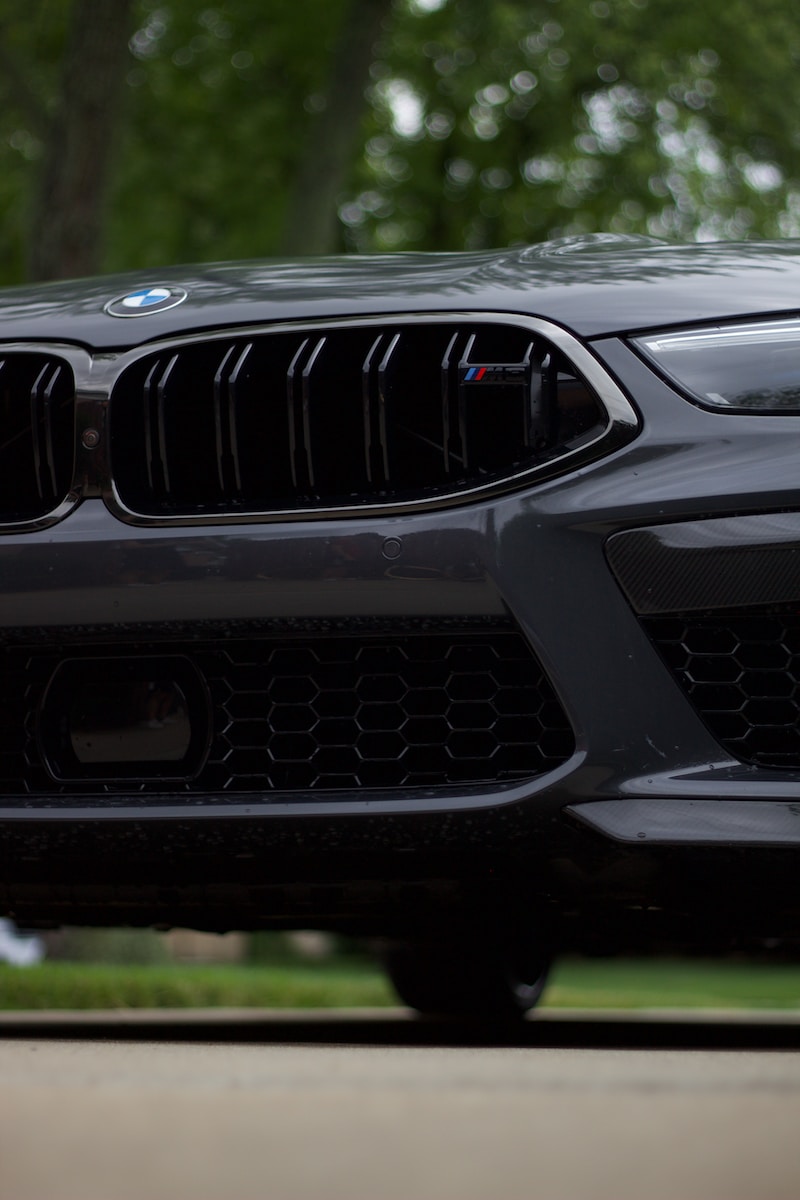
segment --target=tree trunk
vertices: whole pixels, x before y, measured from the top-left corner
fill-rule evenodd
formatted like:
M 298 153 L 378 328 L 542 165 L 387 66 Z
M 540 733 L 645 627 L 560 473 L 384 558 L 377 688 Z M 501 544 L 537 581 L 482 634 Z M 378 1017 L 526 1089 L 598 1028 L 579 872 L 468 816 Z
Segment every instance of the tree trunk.
M 352 163 L 352 153 L 357 139 L 364 110 L 364 93 L 369 81 L 369 70 L 373 60 L 373 49 L 384 21 L 391 11 L 393 0 L 352 0 L 333 59 L 325 108 L 313 121 L 291 192 L 281 250 L 288 255 L 328 253 L 337 249 L 338 233 L 337 213 L 339 197 Z
M 116 132 L 116 117 L 125 79 L 128 40 L 132 32 L 132 0 L 74 0 L 57 108 L 46 133 L 38 200 L 34 207 L 28 275 L 35 280 L 65 278 L 94 273 L 101 266 L 102 233 L 110 159 Z

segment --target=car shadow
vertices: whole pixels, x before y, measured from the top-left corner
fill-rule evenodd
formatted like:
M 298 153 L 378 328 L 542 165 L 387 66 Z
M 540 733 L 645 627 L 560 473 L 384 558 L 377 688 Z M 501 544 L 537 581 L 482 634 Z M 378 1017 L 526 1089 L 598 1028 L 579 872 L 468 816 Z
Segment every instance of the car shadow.
M 407 1047 L 486 1047 L 602 1049 L 800 1050 L 800 1019 L 794 1014 L 723 1013 L 624 1013 L 602 1010 L 562 1015 L 547 1009 L 511 1026 L 488 1026 L 471 1023 L 418 1018 L 404 1010 L 331 1010 L 324 1012 L 241 1010 L 172 1010 L 140 1012 L 130 1010 L 119 1012 L 0 1013 L 0 1039 L 157 1042 L 169 1043 Z

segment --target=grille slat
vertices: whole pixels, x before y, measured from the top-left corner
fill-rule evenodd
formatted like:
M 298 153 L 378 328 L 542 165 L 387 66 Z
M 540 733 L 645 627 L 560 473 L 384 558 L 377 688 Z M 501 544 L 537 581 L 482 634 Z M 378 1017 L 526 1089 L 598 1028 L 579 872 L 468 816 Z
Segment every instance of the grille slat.
M 377 442 L 383 479 L 388 486 L 391 482 L 391 475 L 389 461 L 389 439 L 388 435 L 389 425 L 387 406 L 390 384 L 390 369 L 393 357 L 401 340 L 401 334 L 397 333 L 392 337 L 378 366 L 377 423 Z
M 318 340 L 311 350 L 302 371 L 301 416 L 302 443 L 305 454 L 307 469 L 308 487 L 313 491 L 315 487 L 315 476 L 314 449 L 312 441 L 312 395 L 311 386 L 312 376 L 316 365 L 325 348 L 326 340 L 324 337 Z
M 236 412 L 237 392 L 237 382 L 244 373 L 252 348 L 251 343 L 242 349 L 233 345 L 226 351 L 214 380 L 214 404 L 217 459 L 217 475 L 221 491 L 237 497 L 241 494 L 241 472 L 238 443 L 238 432 Z
M 169 457 L 166 428 L 166 412 L 167 390 L 171 377 L 175 371 L 179 361 L 179 355 L 174 355 L 170 360 L 155 387 L 155 420 L 154 424 L 155 438 L 155 456 L 162 476 L 164 492 L 168 494 L 170 490 L 170 480 Z
M 299 491 L 302 487 L 301 480 L 307 481 L 308 474 L 306 461 L 304 471 L 298 471 L 299 457 L 303 447 L 302 424 L 300 428 L 300 435 L 298 439 L 298 411 L 302 403 L 302 397 L 296 398 L 296 376 L 299 365 L 310 342 L 306 338 L 298 349 L 287 370 L 286 377 L 288 412 L 289 450 L 292 486 Z
M 299 494 L 307 494 L 313 491 L 315 484 L 314 451 L 312 439 L 312 402 L 311 381 L 314 368 L 325 347 L 325 337 L 315 340 L 305 339 L 290 365 L 287 374 L 287 385 L 290 415 L 290 448 L 292 464 L 292 480 Z
M 211 630 L 193 627 L 193 634 L 114 638 L 113 652 L 101 634 L 88 629 L 73 643 L 56 633 L 50 641 L 5 646 L 0 684 L 0 794 L 102 794 L 121 790 L 118 785 L 70 771 L 68 780 L 51 778 L 42 755 L 49 729 L 60 731 L 69 714 L 52 711 L 54 689 L 47 687 L 67 659 L 72 678 L 96 677 L 110 653 L 134 663 L 147 662 L 156 679 L 162 661 L 166 677 L 174 678 L 174 662 L 188 660 L 210 699 L 210 748 L 201 769 L 190 778 L 170 782 L 167 790 L 191 795 L 289 791 L 335 792 L 339 789 L 431 787 L 497 783 L 536 776 L 560 766 L 574 751 L 573 733 L 550 684 L 521 633 L 508 623 L 469 624 L 459 621 L 438 630 L 362 633 L 214 637 Z M 163 793 L 164 780 L 125 764 L 125 790 Z M 72 687 L 61 689 L 59 703 L 71 704 Z M 36 714 L 50 703 L 45 731 Z M 114 739 L 114 729 L 103 727 L 102 736 Z
M 800 768 L 800 615 L 796 609 L 677 615 L 642 618 L 644 626 L 682 689 L 713 735 L 732 756 L 743 762 L 771 768 Z
M 380 356 L 380 350 L 383 340 L 383 335 L 379 335 L 374 341 L 370 347 L 362 365 L 361 379 L 362 393 L 362 408 L 364 451 L 364 459 L 367 483 L 371 486 L 378 477 L 376 471 L 378 457 L 373 446 L 372 426 L 373 386 L 373 372 Z
M 53 440 L 53 415 L 52 410 L 54 390 L 62 367 L 48 363 L 40 372 L 31 389 L 31 423 L 35 469 L 38 492 L 41 499 L 51 501 L 55 498 L 57 487 Z
M 370 346 L 362 367 L 362 392 L 366 477 L 367 484 L 376 488 L 388 486 L 390 479 L 387 404 L 387 397 L 389 386 L 389 371 L 392 358 L 400 340 L 400 334 L 391 336 L 381 333 Z
M 594 394 L 558 350 L 514 324 L 445 321 L 311 327 L 298 330 L 266 330 L 240 341 L 213 338 L 177 348 L 163 368 L 164 353 L 142 356 L 122 374 L 111 395 L 111 460 L 116 490 L 124 507 L 142 516 L 174 518 L 241 512 L 265 513 L 424 499 L 471 489 L 550 463 L 606 430 L 608 417 Z
M 442 439 L 444 470 L 449 475 L 453 469 L 464 465 L 462 426 L 460 418 L 460 401 L 458 385 L 457 363 L 460 356 L 457 349 L 459 342 L 463 340 L 463 335 L 456 331 L 448 345 L 441 364 L 442 378 Z
M 173 355 L 165 365 L 158 359 L 154 364 L 145 383 L 145 406 L 144 410 L 147 475 L 153 494 L 166 495 L 170 492 L 170 475 L 167 442 L 165 408 L 168 394 L 167 390 L 171 375 L 175 372 L 179 359 L 179 355 Z
M 476 341 L 476 336 L 473 332 L 469 337 L 461 359 L 458 363 L 459 375 L 457 390 L 457 418 L 458 442 L 460 449 L 459 461 L 465 470 L 470 469 L 470 439 L 468 435 L 467 418 L 467 398 L 465 386 L 460 386 L 460 378 L 462 374 L 467 375 L 472 364 L 471 360 Z

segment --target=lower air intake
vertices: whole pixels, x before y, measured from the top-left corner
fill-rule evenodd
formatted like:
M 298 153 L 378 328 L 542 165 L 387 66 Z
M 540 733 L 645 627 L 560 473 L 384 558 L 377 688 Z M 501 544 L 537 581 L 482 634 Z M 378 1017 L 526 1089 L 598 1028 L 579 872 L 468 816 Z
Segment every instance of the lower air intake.
M 232 635 L 197 627 L 184 636 L 132 637 L 109 648 L 107 632 L 86 630 L 77 643 L 6 645 L 0 681 L 0 794 L 177 793 L 229 796 L 245 793 L 448 787 L 528 778 L 557 768 L 575 749 L 571 728 L 549 682 L 522 635 L 509 624 L 452 622 L 434 628 L 413 623 L 398 629 Z
M 719 743 L 734 757 L 744 762 L 772 768 L 800 768 L 800 614 L 796 611 L 772 611 L 645 618 L 642 622 L 686 695 Z

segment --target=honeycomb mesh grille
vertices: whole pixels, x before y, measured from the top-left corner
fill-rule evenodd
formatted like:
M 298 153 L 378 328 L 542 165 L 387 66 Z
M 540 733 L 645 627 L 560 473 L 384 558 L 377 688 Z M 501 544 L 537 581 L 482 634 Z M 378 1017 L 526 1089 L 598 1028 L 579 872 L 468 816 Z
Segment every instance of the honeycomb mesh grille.
M 74 379 L 71 367 L 63 360 L 43 354 L 4 352 L 0 347 L 0 413 L 2 433 L 0 437 L 0 521 L 7 522 L 34 520 L 52 512 L 66 496 L 71 482 L 73 465 Z
M 65 654 L 99 658 L 112 652 L 108 645 L 55 648 L 7 646 L 0 701 L 0 793 L 128 791 L 231 794 L 247 792 L 426 787 L 497 782 L 535 776 L 559 766 L 574 750 L 572 730 L 548 680 L 520 632 L 506 625 L 472 628 L 456 623 L 456 628 L 438 631 L 219 639 L 114 642 L 113 655 L 181 655 L 189 658 L 209 689 L 211 717 L 210 748 L 199 773 L 191 780 L 169 783 L 130 780 L 123 789 L 91 781 L 54 782 L 41 758 L 36 720 L 47 685 Z
M 321 326 L 194 342 L 146 355 L 123 372 L 111 398 L 111 468 L 120 500 L 131 512 L 162 519 L 382 503 L 421 499 L 483 485 L 558 458 L 605 430 L 606 411 L 559 351 L 528 330 L 509 324 L 432 323 L 338 327 Z
M 800 614 L 795 611 L 753 611 L 745 613 L 659 617 L 644 619 L 644 625 L 682 688 L 710 730 L 730 754 L 741 761 L 773 768 L 800 768 Z

